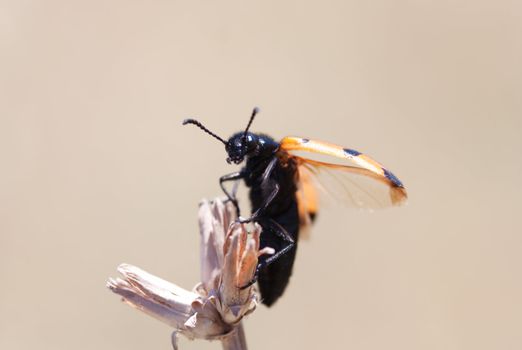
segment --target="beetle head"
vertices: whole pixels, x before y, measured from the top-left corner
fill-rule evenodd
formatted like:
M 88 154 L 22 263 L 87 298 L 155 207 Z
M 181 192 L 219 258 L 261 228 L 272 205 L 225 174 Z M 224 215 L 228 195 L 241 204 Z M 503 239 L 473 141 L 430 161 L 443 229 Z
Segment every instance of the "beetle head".
M 228 155 L 227 160 L 228 163 L 240 164 L 244 159 L 244 158 L 253 153 L 257 150 L 257 145 L 258 137 L 248 131 L 255 117 L 260 110 L 255 106 L 252 113 L 246 128 L 243 132 L 239 132 L 231 136 L 228 141 L 223 140 L 223 139 L 209 130 L 198 121 L 193 119 L 187 119 L 183 121 L 183 125 L 190 124 L 194 124 L 208 134 L 222 142 L 225 146 L 225 149 Z

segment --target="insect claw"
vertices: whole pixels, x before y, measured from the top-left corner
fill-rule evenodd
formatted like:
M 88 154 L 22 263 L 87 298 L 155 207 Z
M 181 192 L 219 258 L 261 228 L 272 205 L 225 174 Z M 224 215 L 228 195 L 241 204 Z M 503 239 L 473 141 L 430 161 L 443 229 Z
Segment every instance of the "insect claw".
M 235 220 L 236 225 L 237 224 L 246 224 L 250 223 L 254 221 L 252 218 L 245 218 L 237 217 L 239 218 Z
M 247 285 L 241 286 L 238 288 L 241 290 L 242 290 L 246 289 L 250 287 L 257 282 L 257 278 L 255 279 L 253 279 L 246 284 Z
M 257 282 L 258 278 L 259 268 L 259 266 L 257 266 L 254 275 L 250 281 L 246 284 L 242 286 L 239 286 L 239 289 L 242 290 L 243 290 L 250 287 Z

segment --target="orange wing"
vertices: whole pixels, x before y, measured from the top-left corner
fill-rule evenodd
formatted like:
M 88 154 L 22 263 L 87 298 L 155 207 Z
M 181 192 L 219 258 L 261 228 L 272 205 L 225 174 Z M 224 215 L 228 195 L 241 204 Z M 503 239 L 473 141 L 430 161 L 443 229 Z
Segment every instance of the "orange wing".
M 300 233 L 301 237 L 307 237 L 309 233 L 309 228 L 313 222 L 317 214 L 318 208 L 318 197 L 317 188 L 315 184 L 311 173 L 301 166 L 298 166 L 298 177 L 299 177 L 297 194 L 298 210 L 300 222 Z
M 285 137 L 280 144 L 280 150 L 288 154 L 297 161 L 300 176 L 298 198 L 302 225 L 306 227 L 310 220 L 306 216 L 315 216 L 318 204 L 316 188 L 320 188 L 349 205 L 359 208 L 365 208 L 374 209 L 399 205 L 405 202 L 407 198 L 407 194 L 403 184 L 396 176 L 379 163 L 368 156 L 352 149 L 345 148 L 333 144 L 296 137 Z M 313 160 L 308 157 L 314 154 L 318 154 L 335 157 L 338 163 Z M 300 155 L 296 155 L 298 151 Z

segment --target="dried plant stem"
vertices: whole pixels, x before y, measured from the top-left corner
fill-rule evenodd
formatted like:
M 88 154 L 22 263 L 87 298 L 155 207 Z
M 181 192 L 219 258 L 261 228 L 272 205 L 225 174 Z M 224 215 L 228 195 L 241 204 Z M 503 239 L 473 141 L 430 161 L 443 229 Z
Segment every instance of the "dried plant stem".
M 178 334 L 184 335 L 190 339 L 220 340 L 224 350 L 247 350 L 246 338 L 240 319 L 254 311 L 257 305 L 257 297 L 254 286 L 242 289 L 237 286 L 244 286 L 251 278 L 258 263 L 258 255 L 270 253 L 266 249 L 259 251 L 261 227 L 254 225 L 252 232 L 248 232 L 246 226 L 236 222 L 235 209 L 231 203 L 218 198 L 212 201 L 202 201 L 199 210 L 199 218 L 201 241 L 200 251 L 201 255 L 201 282 L 193 290 L 189 291 L 129 264 L 121 264 L 118 268 L 121 278 L 109 278 L 107 285 L 113 292 L 121 296 L 127 304 L 171 326 L 175 329 L 171 338 L 173 348 L 178 350 L 177 341 Z
M 222 344 L 223 350 L 247 350 L 246 339 L 244 329 L 242 323 L 239 323 L 232 333 L 228 335 L 222 339 Z

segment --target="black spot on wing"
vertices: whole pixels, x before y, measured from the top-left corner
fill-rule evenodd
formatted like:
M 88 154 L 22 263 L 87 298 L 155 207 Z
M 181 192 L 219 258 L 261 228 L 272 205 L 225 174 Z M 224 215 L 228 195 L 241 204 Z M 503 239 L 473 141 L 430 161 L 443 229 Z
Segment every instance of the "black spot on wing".
M 401 181 L 392 173 L 386 169 L 383 168 L 384 174 L 388 180 L 389 179 L 395 186 L 403 188 L 404 187 Z
M 346 154 L 351 157 L 358 156 L 362 153 L 355 150 L 346 148 L 343 149 L 345 153 Z
M 301 141 L 301 143 L 308 143 L 310 140 L 306 138 L 302 138 Z

